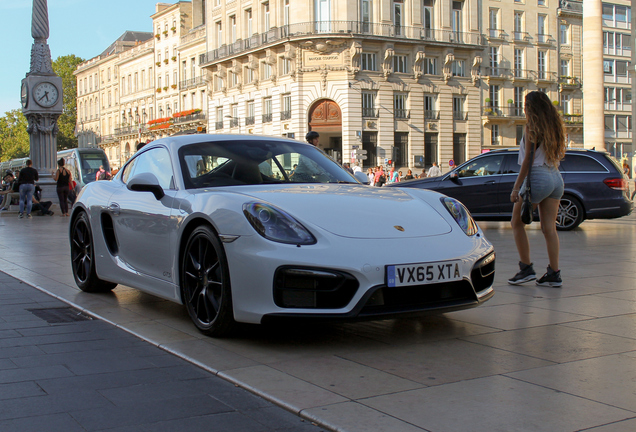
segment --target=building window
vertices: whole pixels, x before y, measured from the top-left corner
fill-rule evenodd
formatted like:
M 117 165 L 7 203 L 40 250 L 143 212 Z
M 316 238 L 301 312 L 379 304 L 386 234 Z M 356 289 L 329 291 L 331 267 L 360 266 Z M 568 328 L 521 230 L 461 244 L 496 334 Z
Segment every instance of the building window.
M 571 96 L 567 94 L 562 94 L 561 97 L 561 107 L 563 114 L 567 115 L 571 113 Z
M 523 49 L 515 49 L 514 52 L 514 63 L 515 77 L 524 77 L 524 53 Z
M 547 70 L 547 66 L 546 62 L 547 58 L 547 52 L 542 50 L 539 50 L 537 54 L 537 71 L 538 79 L 546 80 L 547 76 L 546 71 Z
M 566 45 L 570 43 L 569 32 L 569 25 L 567 24 L 560 24 L 560 39 L 561 39 L 560 43 Z
M 433 75 L 437 75 L 437 59 L 435 58 L 425 58 L 424 61 L 424 73 L 426 74 Z
M 495 124 L 494 123 L 491 127 L 491 145 L 500 145 L 499 125 Z
M 464 1 L 452 1 L 452 21 L 451 23 L 453 32 L 457 33 L 457 38 L 461 37 L 461 33 L 463 30 L 463 18 L 462 13 Z
M 231 72 L 229 73 L 230 77 L 230 86 L 232 87 L 236 87 L 238 84 L 238 75 L 235 73 Z
M 431 95 L 424 95 L 424 113 L 425 119 L 434 120 L 438 119 L 438 113 L 436 109 L 435 97 Z
M 424 36 L 428 38 L 432 37 L 432 31 L 434 27 L 434 0 L 423 0 L 423 16 L 422 21 L 424 29 Z
M 281 120 L 286 120 L 291 119 L 292 105 L 292 98 L 290 94 L 284 94 L 282 98 L 282 103 Z
M 546 4 L 546 0 L 538 0 L 537 3 L 540 6 L 545 6 Z
M 263 109 L 262 122 L 265 123 L 271 123 L 272 121 L 272 97 L 268 97 L 263 99 Z
M 394 102 L 394 117 L 400 119 L 404 119 L 409 118 L 407 107 L 407 94 L 400 92 L 394 94 L 393 98 Z
M 265 80 L 270 79 L 271 77 L 272 68 L 270 64 L 266 63 L 262 63 L 262 79 Z
M 514 103 L 515 107 L 519 108 L 523 108 L 525 98 L 524 94 L 525 92 L 523 87 L 514 87 Z M 518 114 L 522 116 L 522 113 Z
M 217 46 L 219 46 L 223 45 L 223 39 L 222 24 L 219 20 L 216 24 L 217 42 Z
M 453 76 L 464 77 L 466 76 L 465 65 L 465 61 L 463 60 L 455 60 L 454 62 L 453 60 L 451 67 L 451 71 Z
M 393 57 L 394 63 L 394 72 L 402 73 L 406 73 L 407 71 L 407 56 L 405 55 L 397 55 Z
M 368 91 L 362 91 L 362 117 L 378 117 L 375 109 L 375 104 L 376 92 Z
M 229 18 L 231 44 L 232 43 L 236 42 L 237 38 L 236 29 L 236 17 L 237 16 L 233 15 Z
M 462 97 L 454 96 L 453 99 L 453 116 L 455 120 L 466 120 L 466 114 L 464 111 L 464 98 Z
M 489 11 L 489 29 L 490 37 L 499 37 L 499 29 L 498 25 L 499 9 L 495 8 L 491 8 Z
M 281 62 L 281 74 L 284 75 L 290 74 L 292 71 L 292 59 L 282 58 Z
M 401 35 L 403 32 L 402 26 L 404 25 L 403 20 L 403 0 L 393 0 L 392 16 L 394 25 L 395 35 Z
M 253 28 L 252 9 L 248 9 L 245 11 L 246 27 L 246 34 L 247 38 L 251 37 L 252 36 L 254 32 Z
M 493 107 L 493 111 L 495 111 L 499 109 L 499 97 L 500 89 L 499 85 L 490 85 L 489 88 L 490 107 Z
M 376 62 L 376 54 L 374 53 L 364 53 L 364 51 L 361 55 L 361 70 L 377 71 Z
M 262 4 L 263 10 L 263 29 L 266 33 L 271 27 L 270 16 L 270 7 L 269 2 L 267 2 Z
M 570 64 L 569 60 L 565 59 L 561 59 L 560 64 L 560 73 L 561 77 L 569 77 L 570 75 Z
M 246 125 L 253 125 L 255 122 L 255 108 L 254 101 L 247 101 L 246 106 Z
M 252 83 L 254 80 L 254 73 L 253 69 L 249 68 L 246 68 L 245 73 L 245 82 L 248 83 Z
M 361 0 L 361 11 L 362 31 L 366 33 L 371 30 L 372 16 L 372 4 L 371 0 Z

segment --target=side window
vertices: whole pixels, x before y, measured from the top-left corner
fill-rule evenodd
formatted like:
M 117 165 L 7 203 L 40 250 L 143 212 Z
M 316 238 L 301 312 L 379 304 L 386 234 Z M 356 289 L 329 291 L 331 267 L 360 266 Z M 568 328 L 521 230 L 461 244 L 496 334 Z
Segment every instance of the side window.
M 135 166 L 138 160 L 138 156 L 137 158 L 133 158 L 124 168 L 121 178 L 124 183 L 127 183 L 130 178 L 132 178 Z
M 135 176 L 142 173 L 151 173 L 155 175 L 163 189 L 174 189 L 173 171 L 169 153 L 165 148 L 159 147 L 143 153 L 137 157 L 133 172 Z
M 520 169 L 520 165 L 518 163 L 518 153 L 510 154 L 505 155 L 505 162 L 504 167 L 503 174 L 518 174 Z
M 607 169 L 601 164 L 597 161 L 591 157 L 583 155 L 570 154 L 566 154 L 565 158 L 561 162 L 561 167 L 562 171 L 567 172 L 607 172 Z
M 465 165 L 459 170 L 458 174 L 460 178 L 479 176 L 487 176 L 499 174 L 501 173 L 503 159 L 503 155 L 497 155 L 493 156 L 486 156 Z
M 293 174 L 294 171 L 297 166 L 300 155 L 296 153 L 283 153 L 285 154 L 280 154 L 270 159 L 266 160 L 259 165 L 260 172 L 265 176 L 279 180 L 284 180 Z

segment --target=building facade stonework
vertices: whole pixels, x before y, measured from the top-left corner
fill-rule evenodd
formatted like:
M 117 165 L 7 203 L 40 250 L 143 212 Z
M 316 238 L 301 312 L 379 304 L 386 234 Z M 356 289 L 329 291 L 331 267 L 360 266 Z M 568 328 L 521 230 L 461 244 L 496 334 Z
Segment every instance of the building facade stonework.
M 196 1 L 171 4 L 160 3 L 152 17 L 153 32 L 144 40 L 78 66 L 78 131 L 91 131 L 116 166 L 120 166 L 143 142 L 180 132 L 239 133 L 284 136 L 301 140 L 310 129 L 321 133 L 320 147 L 340 162 L 358 162 L 364 166 L 386 165 L 390 161 L 400 169 L 412 168 L 416 173 L 436 162 L 446 171 L 450 163 L 457 164 L 486 150 L 517 146 L 524 129 L 523 99 L 529 91 L 545 91 L 563 115 L 569 146 L 583 147 L 583 133 L 582 2 L 571 0 L 361 0 L 346 3 L 332 0 Z M 631 93 L 621 92 L 621 108 L 631 107 Z M 617 60 L 627 52 L 622 44 L 622 53 L 606 52 L 607 59 Z M 366 150 L 366 160 L 351 159 L 355 150 Z M 112 80 L 100 78 L 111 69 Z M 630 33 L 630 26 L 615 32 Z M 615 87 L 628 88 L 628 81 Z M 631 116 L 627 127 L 631 135 Z

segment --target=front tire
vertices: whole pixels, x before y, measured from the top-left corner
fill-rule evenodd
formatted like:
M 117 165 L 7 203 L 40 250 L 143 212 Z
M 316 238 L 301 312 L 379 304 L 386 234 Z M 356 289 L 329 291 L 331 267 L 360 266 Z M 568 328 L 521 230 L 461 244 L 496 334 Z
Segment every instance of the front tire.
M 82 291 L 94 293 L 110 291 L 115 288 L 117 284 L 99 279 L 96 273 L 94 255 L 94 246 L 90 224 L 87 214 L 82 211 L 74 220 L 72 225 L 70 237 L 71 247 L 71 261 L 73 274 L 76 284 Z
M 187 241 L 181 261 L 180 283 L 184 302 L 190 317 L 197 328 L 206 335 L 216 337 L 221 337 L 230 333 L 235 325 L 234 319 L 228 266 L 224 251 L 221 243 L 213 231 L 208 226 L 199 226 L 191 233 Z
M 557 230 L 562 231 L 569 231 L 579 226 L 584 221 L 584 209 L 578 199 L 568 195 L 564 195 L 560 201 L 556 224 Z

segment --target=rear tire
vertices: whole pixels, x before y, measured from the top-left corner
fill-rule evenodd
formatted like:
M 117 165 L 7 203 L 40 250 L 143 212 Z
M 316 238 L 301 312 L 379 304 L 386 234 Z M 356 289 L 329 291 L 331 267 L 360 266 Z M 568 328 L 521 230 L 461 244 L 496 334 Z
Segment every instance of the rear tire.
M 94 293 L 104 292 L 108 292 L 115 288 L 117 284 L 99 279 L 96 273 L 94 255 L 95 257 L 93 238 L 88 215 L 83 211 L 74 219 L 70 233 L 71 251 L 71 261 L 73 274 L 76 284 L 82 291 Z
M 228 265 L 222 244 L 213 231 L 208 227 L 203 225 L 196 228 L 190 235 L 187 241 L 181 261 L 180 283 L 183 300 L 190 317 L 197 328 L 203 333 L 209 336 L 220 337 L 228 335 L 235 327 Z
M 569 195 L 564 195 L 560 201 L 556 224 L 557 230 L 562 231 L 569 231 L 579 226 L 584 221 L 584 210 L 579 200 Z

